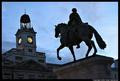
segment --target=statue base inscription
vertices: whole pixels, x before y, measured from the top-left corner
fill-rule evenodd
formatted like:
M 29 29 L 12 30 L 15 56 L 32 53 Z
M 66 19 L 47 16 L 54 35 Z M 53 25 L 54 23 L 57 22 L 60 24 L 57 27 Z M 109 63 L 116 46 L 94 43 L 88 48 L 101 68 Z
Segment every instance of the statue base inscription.
M 94 55 L 96 56 L 90 56 L 90 57 L 78 60 L 75 62 L 73 62 L 65 64 L 61 67 L 53 70 L 56 74 L 58 79 L 111 79 L 111 65 L 113 62 L 113 58 L 99 55 Z

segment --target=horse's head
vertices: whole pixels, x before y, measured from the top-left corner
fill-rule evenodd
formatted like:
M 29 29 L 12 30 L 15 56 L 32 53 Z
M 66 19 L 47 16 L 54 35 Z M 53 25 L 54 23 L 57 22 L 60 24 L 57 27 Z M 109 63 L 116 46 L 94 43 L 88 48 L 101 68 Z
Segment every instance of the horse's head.
M 61 24 L 55 25 L 55 36 L 56 38 L 59 37 L 60 32 L 61 34 L 61 29 L 62 31 L 66 28 L 67 24 L 63 23 L 59 23 Z
M 60 32 L 60 28 L 59 25 L 55 25 L 55 36 L 56 38 L 59 37 Z

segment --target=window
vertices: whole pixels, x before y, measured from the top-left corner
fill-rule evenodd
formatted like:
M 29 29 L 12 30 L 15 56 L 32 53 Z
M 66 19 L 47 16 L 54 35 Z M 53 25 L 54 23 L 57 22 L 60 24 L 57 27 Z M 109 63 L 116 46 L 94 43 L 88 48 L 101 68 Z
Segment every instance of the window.
M 16 56 L 15 59 L 18 60 L 22 60 L 22 57 Z
M 4 73 L 3 78 L 4 79 L 11 79 L 11 74 L 9 73 Z
M 9 65 L 11 63 L 9 61 L 5 61 L 4 64 Z
M 32 52 L 32 49 L 28 49 L 29 52 Z
M 24 77 L 20 77 L 22 76 L 18 77 L 16 78 L 18 79 L 24 79 Z
M 31 74 L 29 76 L 28 74 L 28 79 L 34 79 L 35 77 L 35 75 Z
M 10 75 L 10 73 L 4 73 L 4 75 Z
M 42 74 L 38 75 L 38 79 L 39 77 L 40 79 L 44 77 L 44 76 L 45 75 Z
M 17 77 L 15 78 L 20 79 L 24 79 L 24 75 L 22 74 L 17 74 Z
M 40 62 L 44 62 L 44 60 L 42 59 L 37 60 Z

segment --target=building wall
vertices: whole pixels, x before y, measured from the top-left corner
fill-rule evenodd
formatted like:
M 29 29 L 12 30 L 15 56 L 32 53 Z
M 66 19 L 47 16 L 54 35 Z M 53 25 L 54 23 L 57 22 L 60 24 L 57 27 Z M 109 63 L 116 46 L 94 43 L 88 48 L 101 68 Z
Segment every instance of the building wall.
M 2 70 L 2 78 L 5 79 L 55 79 L 56 77 L 56 76 L 52 71 L 48 71 L 34 68 L 30 69 L 28 68 L 24 68 L 23 69 L 24 65 L 21 70 L 19 66 L 19 68 L 15 68 L 14 66 L 4 66 L 4 68 Z
M 14 51 L 14 53 L 12 49 L 9 53 L 8 51 L 6 55 L 4 55 L 5 58 L 10 60 L 14 62 L 14 63 L 19 62 L 20 62 L 32 59 L 33 60 L 37 62 L 45 63 L 45 58 L 46 60 L 45 53 L 38 52 L 37 51 L 35 55 L 29 55 L 23 54 L 25 53 L 21 51 L 21 52 Z
M 55 79 L 56 77 L 53 73 L 49 72 L 46 72 L 42 71 L 44 72 L 33 70 L 18 70 L 20 69 L 14 70 L 8 69 L 4 69 L 2 73 L 3 77 L 2 75 L 3 79 L 53 79 L 51 78 Z
M 114 62 L 112 68 L 111 66 L 112 71 L 111 69 L 112 75 L 112 79 L 118 80 L 118 60 L 114 60 L 116 61 Z

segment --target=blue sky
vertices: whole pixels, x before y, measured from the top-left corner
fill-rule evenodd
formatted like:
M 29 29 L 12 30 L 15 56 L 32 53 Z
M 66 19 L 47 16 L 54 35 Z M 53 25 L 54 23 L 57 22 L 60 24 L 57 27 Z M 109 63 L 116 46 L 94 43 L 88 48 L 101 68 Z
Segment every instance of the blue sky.
M 112 57 L 118 60 L 118 2 L 2 2 L 2 50 L 3 52 L 16 47 L 16 42 L 15 35 L 16 31 L 20 28 L 20 18 L 24 13 L 26 8 L 26 13 L 30 16 L 31 22 L 34 29 L 37 33 L 36 37 L 37 47 L 37 51 L 45 52 L 47 57 L 46 61 L 50 63 L 60 63 L 58 64 L 69 62 L 73 60 L 73 58 L 68 48 L 65 48 L 60 51 L 60 55 L 62 58 L 62 60 L 61 61 L 57 60 L 56 53 L 56 49 L 59 47 L 60 43 L 59 38 L 56 39 L 54 36 L 55 32 L 54 31 L 55 27 L 53 26 L 58 24 L 59 23 L 63 23 L 61 22 L 67 23 L 69 19 L 69 14 L 71 13 L 71 9 L 75 7 L 77 9 L 80 16 L 83 21 L 83 22 L 87 22 L 95 28 L 99 33 L 107 44 L 107 48 L 104 49 L 106 50 L 101 50 L 98 46 L 94 37 L 92 38 L 95 42 L 98 52 L 97 54 Z M 83 41 L 80 45 L 81 45 L 81 48 L 80 49 L 76 49 L 74 46 L 75 54 L 76 58 L 79 59 L 84 58 L 87 51 L 87 47 Z M 92 51 L 90 52 L 90 56 L 93 52 L 93 48 Z

